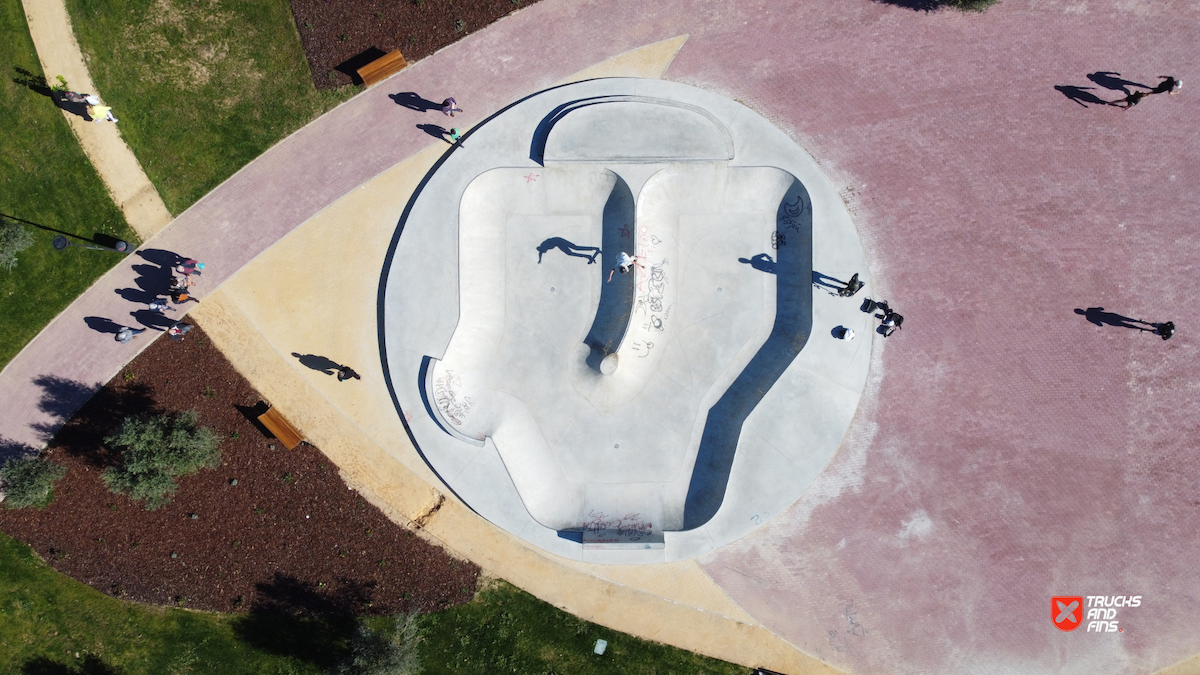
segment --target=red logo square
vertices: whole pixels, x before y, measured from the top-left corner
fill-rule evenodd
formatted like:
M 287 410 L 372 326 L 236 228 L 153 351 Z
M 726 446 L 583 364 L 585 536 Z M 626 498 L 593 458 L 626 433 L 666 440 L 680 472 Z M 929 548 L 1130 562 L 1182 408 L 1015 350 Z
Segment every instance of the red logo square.
M 1051 600 L 1051 617 L 1055 627 L 1063 631 L 1072 631 L 1079 627 L 1082 621 L 1084 613 L 1083 596 L 1053 596 Z

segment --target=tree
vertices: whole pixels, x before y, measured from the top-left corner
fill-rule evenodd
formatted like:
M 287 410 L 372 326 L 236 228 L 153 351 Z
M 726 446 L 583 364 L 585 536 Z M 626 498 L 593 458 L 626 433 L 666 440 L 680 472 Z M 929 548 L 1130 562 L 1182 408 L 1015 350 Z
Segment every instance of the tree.
M 350 653 L 335 671 L 339 675 L 412 675 L 420 671 L 420 663 L 417 651 L 418 643 L 418 612 L 398 615 L 388 620 L 388 626 L 374 630 L 367 623 L 360 623 L 352 643 Z
M 33 237 L 25 226 L 20 223 L 5 219 L 0 217 L 0 267 L 10 271 L 16 266 L 18 254 L 31 246 L 34 242 Z
M 219 439 L 210 429 L 199 427 L 197 412 L 193 410 L 173 416 L 164 414 L 152 416 L 140 415 L 126 417 L 116 431 L 104 440 L 109 446 L 122 451 L 122 463 L 104 470 L 102 478 L 107 487 L 114 492 L 126 494 L 132 499 L 145 501 L 146 510 L 154 510 L 170 502 L 177 488 L 175 479 L 193 474 L 202 468 L 216 467 L 220 462 Z
M 3 487 L 5 498 L 5 505 L 9 508 L 22 508 L 32 506 L 43 508 L 53 500 L 53 485 L 65 475 L 66 469 L 59 464 L 35 457 L 13 458 L 6 461 L 0 471 L 0 483 Z

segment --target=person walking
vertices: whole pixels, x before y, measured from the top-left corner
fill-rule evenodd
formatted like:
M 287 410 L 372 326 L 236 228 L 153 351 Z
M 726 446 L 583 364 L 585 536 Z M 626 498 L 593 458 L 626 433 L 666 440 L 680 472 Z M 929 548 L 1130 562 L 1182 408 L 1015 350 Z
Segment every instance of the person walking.
M 165 300 L 160 298 L 155 298 L 148 306 L 149 311 L 162 315 L 165 315 L 165 310 L 170 310 L 174 311 L 175 308 L 169 306 Z
M 175 270 L 184 276 L 190 278 L 191 275 L 201 275 L 206 265 L 194 259 L 187 259 L 175 267 Z
M 618 254 L 616 267 L 611 270 L 606 282 L 610 282 L 615 271 L 619 271 L 623 274 L 628 273 L 635 265 L 644 269 L 644 265 L 637 259 L 637 256 L 631 256 L 623 251 Z
M 1175 331 L 1175 327 L 1174 323 L 1169 321 L 1170 322 L 1152 324 L 1154 328 L 1154 333 L 1160 336 L 1163 340 L 1167 340 L 1171 338 Z
M 146 330 L 145 328 L 137 329 L 123 326 L 117 333 L 115 337 L 116 341 L 123 344 L 129 343 L 132 339 Z
M 457 108 L 457 104 L 453 96 L 444 100 L 442 103 L 441 111 L 446 115 L 453 117 L 456 112 L 463 112 L 462 108 Z
M 1130 94 L 1124 98 L 1113 103 L 1113 105 L 1120 106 L 1123 102 L 1126 110 L 1127 110 L 1138 104 L 1142 99 L 1149 95 L 1150 92 L 1142 91 L 1137 91 Z
M 166 331 L 168 336 L 172 339 L 178 341 L 183 341 L 185 334 L 191 330 L 192 326 L 181 321 L 176 321 Z
M 1174 76 L 1160 76 L 1163 80 L 1153 88 L 1150 93 L 1155 94 L 1165 93 L 1174 94 L 1179 92 L 1183 82 Z
M 342 364 L 337 371 L 337 381 L 342 382 L 352 378 L 361 380 L 361 376 L 348 366 Z
M 88 115 L 93 121 L 98 123 L 106 121 L 110 121 L 114 123 L 119 121 L 113 116 L 111 107 L 102 105 L 97 97 L 90 95 L 84 98 L 88 105 L 86 111 Z

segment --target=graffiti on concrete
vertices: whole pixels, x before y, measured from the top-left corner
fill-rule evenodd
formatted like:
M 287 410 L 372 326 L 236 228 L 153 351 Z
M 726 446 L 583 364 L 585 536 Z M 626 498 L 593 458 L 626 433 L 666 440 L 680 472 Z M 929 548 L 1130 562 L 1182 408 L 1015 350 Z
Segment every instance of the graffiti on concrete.
M 436 379 L 434 385 L 434 396 L 436 405 L 446 418 L 456 425 L 461 426 L 465 417 L 469 412 L 473 404 L 472 399 L 466 396 L 459 398 L 459 391 L 462 386 L 461 378 L 455 376 L 451 371 L 447 370 L 443 376 Z

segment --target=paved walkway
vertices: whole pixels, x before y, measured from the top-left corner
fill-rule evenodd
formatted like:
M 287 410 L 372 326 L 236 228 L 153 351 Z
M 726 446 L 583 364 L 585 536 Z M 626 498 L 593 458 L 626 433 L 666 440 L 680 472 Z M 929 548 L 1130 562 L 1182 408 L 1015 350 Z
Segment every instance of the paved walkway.
M 64 116 L 129 224 L 142 240 L 147 240 L 171 222 L 171 216 L 161 198 L 114 124 L 88 122 L 77 116 L 63 111 Z M 30 31 L 44 73 L 48 81 L 54 82 L 57 75 L 62 75 L 74 91 L 103 95 L 93 83 L 71 26 L 64 0 L 23 0 L 23 6 Z M 119 118 L 123 111 L 117 110 L 113 112 Z
M 468 109 L 468 122 L 614 54 L 680 34 L 691 34 L 666 76 L 742 100 L 792 134 L 842 187 L 866 246 L 877 288 L 908 318 L 904 329 L 877 354 L 864 401 L 842 449 L 808 494 L 758 532 L 701 560 L 702 566 L 749 615 L 806 652 L 855 673 L 1150 673 L 1200 653 L 1200 580 L 1196 576 L 1199 466 L 1194 457 L 1200 389 L 1192 372 L 1200 326 L 1180 309 L 1200 292 L 1195 214 L 1200 212 L 1200 105 L 1196 96 L 1200 9 L 1192 2 L 1005 0 L 984 14 L 919 13 L 868 1 L 775 3 L 634 2 L 545 0 L 427 59 L 316 121 L 267 153 L 177 219 L 151 245 L 210 261 L 210 289 L 331 202 L 428 144 L 410 112 L 391 103 L 386 94 L 412 90 L 429 99 L 452 94 Z M 0 376 L 0 435 L 36 442 L 29 423 L 51 423 L 32 379 L 46 374 L 97 386 L 134 353 L 85 327 L 84 316 L 119 318 L 133 307 L 111 292 L 133 282 L 132 259 L 105 277 L 32 343 Z M 1121 633 L 1058 632 L 1045 614 L 1052 595 L 1142 595 L 1141 608 L 1120 610 Z M 1088 82 L 1086 75 L 1104 69 L 1144 82 L 1172 72 L 1190 82 L 1178 97 L 1155 96 L 1129 111 L 1069 101 L 1055 86 L 1079 86 L 1113 100 L 1121 95 Z M 1073 310 L 1100 306 L 1128 317 L 1175 321 L 1180 331 L 1169 343 L 1128 328 L 1091 324 Z

